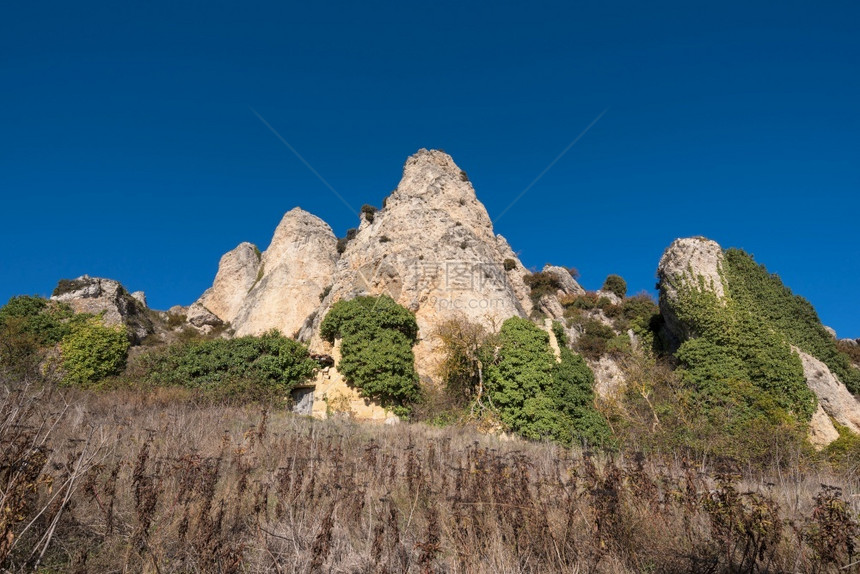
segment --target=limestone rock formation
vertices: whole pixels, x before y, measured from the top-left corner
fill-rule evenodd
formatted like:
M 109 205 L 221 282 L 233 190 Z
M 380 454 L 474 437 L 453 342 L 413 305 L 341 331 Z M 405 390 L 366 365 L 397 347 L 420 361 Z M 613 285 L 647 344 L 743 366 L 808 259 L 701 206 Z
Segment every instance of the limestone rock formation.
M 207 333 L 213 328 L 222 326 L 224 322 L 220 318 L 199 302 L 195 302 L 185 310 L 186 319 L 189 324 L 197 329 Z
M 50 299 L 68 303 L 76 313 L 101 314 L 103 322 L 107 325 L 124 325 L 128 328 L 129 336 L 134 342 L 138 342 L 156 330 L 152 321 L 148 315 L 146 305 L 137 298 L 132 296 L 119 282 L 115 280 L 84 275 L 72 280 L 60 280 Z
M 723 251 L 719 244 L 702 237 L 676 239 L 664 253 L 659 263 L 657 273 L 659 281 L 660 299 L 659 304 L 661 313 L 665 320 L 668 332 L 678 345 L 683 341 L 695 336 L 688 326 L 679 321 L 674 311 L 674 304 L 677 300 L 679 288 L 684 284 L 693 288 L 713 292 L 720 299 L 724 299 L 725 293 L 721 272 L 723 261 Z
M 257 247 L 250 243 L 244 242 L 232 250 L 224 254 L 220 260 L 217 273 L 212 286 L 203 293 L 197 302 L 209 310 L 224 322 L 233 323 L 245 300 L 248 293 L 258 280 L 261 269 L 261 255 Z
M 823 362 L 798 349 L 794 348 L 801 358 L 804 374 L 808 385 L 816 395 L 823 410 L 838 423 L 855 433 L 860 434 L 860 402 L 856 399 Z
M 276 328 L 288 336 L 294 336 L 306 320 L 319 306 L 322 293 L 331 285 L 337 259 L 336 238 L 330 227 L 319 218 L 299 208 L 295 208 L 285 214 L 275 231 L 270 245 L 261 255 L 251 243 L 243 243 L 222 257 L 213 286 L 204 293 L 197 302 L 222 320 L 231 324 L 236 336 L 257 335 Z
M 416 367 L 420 375 L 433 377 L 437 359 L 433 353 L 438 344 L 434 335 L 435 327 L 448 319 L 462 318 L 496 331 L 505 319 L 514 316 L 527 316 L 531 310 L 529 291 L 522 278 L 527 272 L 504 238 L 494 234 L 492 221 L 464 173 L 446 153 L 422 149 L 407 160 L 400 183 L 371 221 L 364 217 L 355 237 L 348 242 L 338 263 L 330 291 L 317 314 L 302 329 L 300 337 L 311 342 L 311 349 L 325 347 L 318 335 L 319 323 L 334 302 L 361 294 L 388 295 L 400 304 L 415 312 L 421 338 L 415 349 Z M 505 269 L 505 259 L 514 261 L 509 270 Z
M 562 287 L 563 294 L 568 295 L 578 295 L 585 294 L 585 289 L 582 288 L 573 277 L 569 271 L 563 267 L 550 265 L 545 265 L 541 272 L 543 272 L 553 276 L 559 283 Z
M 815 449 L 820 450 L 839 438 L 839 434 L 830 418 L 820 404 L 819 404 L 810 422 L 808 437 L 810 443 Z

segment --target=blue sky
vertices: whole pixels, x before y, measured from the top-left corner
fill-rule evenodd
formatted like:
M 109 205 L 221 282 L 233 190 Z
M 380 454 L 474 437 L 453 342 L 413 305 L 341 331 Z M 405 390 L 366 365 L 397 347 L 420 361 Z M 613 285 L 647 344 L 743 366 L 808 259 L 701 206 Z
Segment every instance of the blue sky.
M 378 204 L 397 184 L 405 158 L 421 147 L 446 149 L 469 175 L 491 216 L 496 217 L 605 109 L 603 117 L 496 224 L 528 267 L 550 262 L 578 268 L 585 287 L 597 289 L 609 272 L 623 275 L 633 291 L 654 290 L 654 270 L 662 252 L 676 236 L 703 235 L 748 251 L 815 305 L 824 322 L 846 337 L 860 337 L 860 253 L 856 221 L 860 206 L 860 43 L 856 31 L 860 10 L 857 2 L 558 2 L 494 2 L 234 3 L 213 1 L 101 3 L 19 2 L 0 7 L 0 190 L 4 215 L 0 233 L 0 301 L 19 293 L 49 294 L 59 278 L 88 274 L 119 279 L 131 290 L 145 290 L 153 308 L 190 303 L 211 283 L 220 255 L 245 239 L 265 248 L 282 213 L 298 205 L 325 219 L 340 236 L 358 220 L 253 114 L 255 108 L 351 205 Z

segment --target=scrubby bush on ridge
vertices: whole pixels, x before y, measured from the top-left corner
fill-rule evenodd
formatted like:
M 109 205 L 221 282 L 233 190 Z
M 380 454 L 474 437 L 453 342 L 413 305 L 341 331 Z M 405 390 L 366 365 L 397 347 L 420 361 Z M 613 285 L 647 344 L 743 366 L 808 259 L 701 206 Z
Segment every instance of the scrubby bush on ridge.
M 409 413 L 411 404 L 419 399 L 420 393 L 412 349 L 417 340 L 418 328 L 413 314 L 389 297 L 384 295 L 378 297 L 360 296 L 353 299 L 338 301 L 329 311 L 320 326 L 320 336 L 333 344 L 335 338 L 341 338 L 341 361 L 335 366 L 348 382 L 356 387 L 362 395 L 377 401 L 403 417 Z
M 626 282 L 622 277 L 612 274 L 607 276 L 601 289 L 605 291 L 608 291 L 613 293 L 622 299 L 626 296 L 627 286 Z
M 143 378 L 149 385 L 178 386 L 202 392 L 207 395 L 220 399 L 237 398 L 248 400 L 286 400 L 289 390 L 311 378 L 318 364 L 311 359 L 305 346 L 272 330 L 258 337 L 248 336 L 231 339 L 221 339 L 199 340 L 175 344 L 150 351 L 139 358 L 139 367 L 143 372 Z

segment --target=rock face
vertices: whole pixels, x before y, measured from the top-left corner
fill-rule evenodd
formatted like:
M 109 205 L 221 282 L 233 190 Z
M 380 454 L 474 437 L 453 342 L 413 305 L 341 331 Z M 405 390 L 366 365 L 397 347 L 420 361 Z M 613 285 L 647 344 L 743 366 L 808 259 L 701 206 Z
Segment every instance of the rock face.
M 854 433 L 860 434 L 860 404 L 824 363 L 794 347 L 801 359 L 804 375 L 808 385 L 816 395 L 823 411 L 841 425 L 846 427 Z
M 209 310 L 224 322 L 233 323 L 243 304 L 248 293 L 258 280 L 258 275 L 261 269 L 261 255 L 257 247 L 250 243 L 244 242 L 221 257 L 213 285 L 203 293 L 197 302 Z
M 724 252 L 718 243 L 702 237 L 676 239 L 664 253 L 659 263 L 657 273 L 659 281 L 660 299 L 659 304 L 661 313 L 665 320 L 667 330 L 676 346 L 682 342 L 696 335 L 689 326 L 678 320 L 674 310 L 680 286 L 686 285 L 696 289 L 709 291 L 713 293 L 721 300 L 726 296 L 721 273 Z
M 433 354 L 438 345 L 434 332 L 436 326 L 449 319 L 465 319 L 496 331 L 505 319 L 514 316 L 527 316 L 531 310 L 529 291 L 522 278 L 527 272 L 502 236 L 494 235 L 492 223 L 485 208 L 477 199 L 472 185 L 450 156 L 440 151 L 421 150 L 407 160 L 400 183 L 370 222 L 365 215 L 355 236 L 346 246 L 335 271 L 331 290 L 317 314 L 301 330 L 300 337 L 310 342 L 311 349 L 325 351 L 325 344 L 318 336 L 319 325 L 328 310 L 336 301 L 364 294 L 377 295 L 386 294 L 416 314 L 420 340 L 415 349 L 417 371 L 423 378 L 434 376 L 438 358 Z
M 829 417 L 820 404 L 819 404 L 810 422 L 808 437 L 810 443 L 817 451 L 822 449 L 839 438 L 839 434 Z
M 128 328 L 129 336 L 134 342 L 138 342 L 156 330 L 148 313 L 141 291 L 139 297 L 132 296 L 119 282 L 114 280 L 84 275 L 72 280 L 60 280 L 50 299 L 68 303 L 76 313 L 101 314 L 105 325 L 124 325 Z
M 556 278 L 562 287 L 562 294 L 569 295 L 578 295 L 585 294 L 585 290 L 579 285 L 567 269 L 563 267 L 550 265 L 545 265 L 542 271 Z
M 257 335 L 276 328 L 288 336 L 294 336 L 306 320 L 320 305 L 321 294 L 331 285 L 337 259 L 336 238 L 330 227 L 320 219 L 296 207 L 284 215 L 267 250 L 260 255 L 251 243 L 243 243 L 222 257 L 214 283 L 197 301 L 220 319 L 231 324 L 236 336 Z

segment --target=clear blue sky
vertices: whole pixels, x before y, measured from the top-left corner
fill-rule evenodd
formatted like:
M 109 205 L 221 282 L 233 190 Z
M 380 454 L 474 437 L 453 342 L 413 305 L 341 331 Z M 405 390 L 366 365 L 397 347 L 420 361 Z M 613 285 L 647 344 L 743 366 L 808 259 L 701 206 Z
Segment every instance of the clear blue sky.
M 552 263 L 577 267 L 587 288 L 598 288 L 609 272 L 623 275 L 633 291 L 654 288 L 654 270 L 663 250 L 676 236 L 703 235 L 748 251 L 815 305 L 824 321 L 844 336 L 860 337 L 858 214 L 860 210 L 860 2 L 611 2 L 370 2 L 208 2 L 6 2 L 0 10 L 0 251 L 0 301 L 21 293 L 49 294 L 59 278 L 88 274 L 116 278 L 132 290 L 145 290 L 153 308 L 190 303 L 211 283 L 220 255 L 245 239 L 265 248 L 282 214 L 297 204 L 325 219 L 340 236 L 358 220 L 251 112 L 254 107 L 351 205 L 379 204 L 398 182 L 404 159 L 421 147 L 445 149 L 466 170 L 493 218 L 499 214 L 605 109 L 607 114 L 496 224 L 528 267 Z

